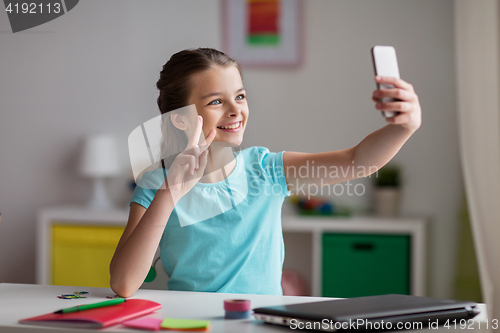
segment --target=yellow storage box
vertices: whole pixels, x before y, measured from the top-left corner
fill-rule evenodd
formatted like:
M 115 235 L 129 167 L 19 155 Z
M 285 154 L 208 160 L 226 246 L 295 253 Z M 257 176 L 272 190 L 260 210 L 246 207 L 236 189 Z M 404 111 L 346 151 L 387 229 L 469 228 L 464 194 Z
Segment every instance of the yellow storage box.
M 106 226 L 100 225 L 72 225 L 59 223 L 52 226 L 52 238 L 53 242 L 52 255 L 52 284 L 57 285 L 61 285 L 95 287 L 109 287 L 110 276 L 109 271 L 109 265 L 119 240 L 125 227 Z

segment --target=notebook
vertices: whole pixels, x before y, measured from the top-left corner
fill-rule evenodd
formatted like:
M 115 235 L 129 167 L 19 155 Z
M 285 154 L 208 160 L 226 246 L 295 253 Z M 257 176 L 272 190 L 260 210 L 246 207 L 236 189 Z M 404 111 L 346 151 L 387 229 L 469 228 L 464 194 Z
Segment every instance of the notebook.
M 59 327 L 74 328 L 103 328 L 117 324 L 152 312 L 160 309 L 162 305 L 152 301 L 141 299 L 127 299 L 124 303 L 77 312 L 62 314 L 51 313 L 39 316 L 18 320 L 22 324 Z
M 386 295 L 362 297 L 298 304 L 264 307 L 253 309 L 256 318 L 267 323 L 288 326 L 293 329 L 304 329 L 333 332 L 350 330 L 365 331 L 404 329 L 432 329 L 445 324 L 447 320 L 453 320 L 470 319 L 477 315 L 479 311 L 475 302 L 446 300 L 406 295 L 391 294 Z

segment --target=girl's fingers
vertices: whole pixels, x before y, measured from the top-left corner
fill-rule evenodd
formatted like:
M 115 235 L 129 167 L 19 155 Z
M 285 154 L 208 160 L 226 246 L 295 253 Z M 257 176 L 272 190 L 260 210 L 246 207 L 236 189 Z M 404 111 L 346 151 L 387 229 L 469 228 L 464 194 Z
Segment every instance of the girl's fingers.
M 192 155 L 191 154 L 189 161 L 189 171 L 191 175 L 194 175 L 196 164 L 196 160 L 194 156 Z
M 193 146 L 195 147 L 188 148 L 188 147 L 184 150 L 182 154 L 186 155 L 184 156 L 193 157 L 194 159 L 194 165 L 195 169 L 198 169 L 199 167 L 199 163 L 198 161 L 200 153 L 200 147 L 198 146 Z
M 205 139 L 205 144 L 206 142 L 207 147 L 210 146 L 210 145 L 213 141 L 216 135 L 216 131 L 214 128 Z
M 421 123 L 420 106 L 418 95 L 416 94 L 412 85 L 401 79 L 392 77 L 384 77 L 376 76 L 375 80 L 378 84 L 382 84 L 387 86 L 392 85 L 392 87 L 385 89 L 378 89 L 373 92 L 372 96 L 372 100 L 376 103 L 375 108 L 379 111 L 393 111 L 400 113 L 390 118 L 386 118 L 387 123 L 399 125 L 415 130 L 419 128 Z
M 202 130 L 203 118 L 198 114 L 197 120 L 193 134 L 189 139 L 188 143 L 184 152 L 185 154 L 190 155 L 194 158 L 193 164 L 190 163 L 190 168 L 189 170 L 192 176 L 194 174 L 194 170 L 199 168 L 199 162 L 200 148 L 198 144 L 200 136 Z
M 199 162 L 200 167 L 198 171 L 202 170 L 201 171 L 203 172 L 207 164 L 208 154 L 208 150 L 204 150 L 200 155 Z
M 197 146 L 192 149 L 193 153 L 193 155 L 195 158 L 195 168 L 198 169 L 199 167 L 199 160 L 200 152 L 200 148 L 201 147 Z
M 394 102 L 382 103 L 379 102 L 375 105 L 376 109 L 380 111 L 394 111 L 407 112 L 411 111 L 411 103 L 407 102 L 399 101 Z
M 203 119 L 200 115 L 198 115 L 196 124 L 195 129 L 192 136 L 189 139 L 186 149 L 192 148 L 198 145 L 199 139 L 202 131 Z
M 394 77 L 390 77 L 376 76 L 375 81 L 380 84 L 392 84 L 394 87 L 404 89 L 409 91 L 413 91 L 413 86 L 405 81 L 399 78 Z
M 414 93 L 407 90 L 394 88 L 395 89 L 379 89 L 374 91 L 373 94 L 372 98 L 376 101 L 378 101 L 374 99 L 381 99 L 379 98 L 389 97 L 397 99 L 403 101 L 413 101 L 416 99 Z
M 194 171 L 195 167 L 195 157 L 192 155 L 181 152 L 176 158 L 176 160 L 180 167 L 183 173 L 187 171 L 192 175 Z M 168 184 L 173 186 L 174 184 L 173 184 Z M 177 184 L 175 184 L 175 185 L 179 185 Z
M 213 141 L 216 135 L 216 130 L 214 129 L 212 129 L 209 134 L 205 137 L 204 142 L 203 141 L 201 148 L 202 146 L 202 151 L 206 151 L 210 145 Z

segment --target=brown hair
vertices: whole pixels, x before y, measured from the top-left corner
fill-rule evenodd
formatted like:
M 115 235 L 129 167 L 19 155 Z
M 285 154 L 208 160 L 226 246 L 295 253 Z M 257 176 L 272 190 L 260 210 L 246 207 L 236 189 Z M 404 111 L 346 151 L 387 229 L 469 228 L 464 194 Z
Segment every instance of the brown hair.
M 200 48 L 196 49 L 184 50 L 172 55 L 168 62 L 164 65 L 160 73 L 160 77 L 156 84 L 159 91 L 157 102 L 160 112 L 163 116 L 162 123 L 162 131 L 164 136 L 161 146 L 161 155 L 160 159 L 165 159 L 164 163 L 169 166 L 177 154 L 185 149 L 188 141 L 185 132 L 175 127 L 168 112 L 180 109 L 188 105 L 188 101 L 191 91 L 191 85 L 190 78 L 195 74 L 210 69 L 217 65 L 225 67 L 232 66 L 236 67 L 242 77 L 242 70 L 238 62 L 222 52 L 211 48 Z M 179 110 L 178 113 L 182 115 L 185 110 Z
M 242 71 L 240 65 L 233 59 L 221 51 L 209 48 L 200 48 L 192 50 L 184 50 L 172 55 L 168 62 L 164 65 L 160 74 L 160 78 L 155 85 L 159 90 L 159 96 L 157 101 L 161 114 L 186 106 L 191 90 L 190 83 L 190 79 L 193 74 L 210 69 L 215 65 L 226 67 L 234 65 L 242 76 Z

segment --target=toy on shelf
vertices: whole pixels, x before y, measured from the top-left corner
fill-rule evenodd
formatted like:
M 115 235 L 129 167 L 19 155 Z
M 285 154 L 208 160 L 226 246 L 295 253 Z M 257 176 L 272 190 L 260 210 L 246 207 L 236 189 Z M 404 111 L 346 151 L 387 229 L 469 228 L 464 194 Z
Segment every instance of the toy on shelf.
M 299 215 L 316 216 L 346 217 L 351 215 L 350 209 L 346 207 L 342 207 L 335 205 L 331 202 L 327 200 L 322 198 L 312 197 L 307 198 L 302 196 L 292 195 L 289 199 L 293 206 L 295 206 Z

